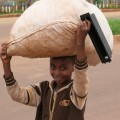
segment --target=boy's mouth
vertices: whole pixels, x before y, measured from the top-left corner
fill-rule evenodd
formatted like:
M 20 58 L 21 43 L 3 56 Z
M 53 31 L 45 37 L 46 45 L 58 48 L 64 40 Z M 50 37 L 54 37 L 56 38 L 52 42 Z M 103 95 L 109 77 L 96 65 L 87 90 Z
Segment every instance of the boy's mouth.
M 64 77 L 54 77 L 54 79 L 62 79 Z
M 54 76 L 55 81 L 56 80 L 60 80 L 64 78 L 63 76 Z

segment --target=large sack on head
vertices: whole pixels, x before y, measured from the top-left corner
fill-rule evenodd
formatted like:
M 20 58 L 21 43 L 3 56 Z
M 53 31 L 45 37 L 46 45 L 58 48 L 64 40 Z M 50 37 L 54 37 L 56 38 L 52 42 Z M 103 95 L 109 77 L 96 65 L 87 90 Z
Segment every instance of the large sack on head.
M 11 31 L 8 49 L 8 54 L 12 55 L 22 56 L 31 58 L 46 57 L 68 56 L 76 55 L 76 37 L 75 39 L 77 24 L 80 19 L 80 15 L 84 14 L 88 12 L 90 13 L 94 13 L 96 16 L 98 21 L 111 48 L 113 47 L 113 36 L 111 30 L 105 17 L 101 11 L 95 6 L 83 0 L 41 0 L 36 2 L 30 7 L 18 18 Z M 86 52 L 88 57 L 88 61 L 90 65 L 94 65 L 98 64 L 100 60 L 90 39 L 87 35 L 86 42 Z

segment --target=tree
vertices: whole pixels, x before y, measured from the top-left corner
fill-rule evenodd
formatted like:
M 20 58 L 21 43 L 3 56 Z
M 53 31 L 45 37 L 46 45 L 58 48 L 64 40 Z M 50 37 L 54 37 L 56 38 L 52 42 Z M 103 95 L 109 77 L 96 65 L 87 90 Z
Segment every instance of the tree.
M 18 2 L 17 0 L 18 4 L 22 4 L 22 2 L 26 3 L 26 0 L 18 0 Z

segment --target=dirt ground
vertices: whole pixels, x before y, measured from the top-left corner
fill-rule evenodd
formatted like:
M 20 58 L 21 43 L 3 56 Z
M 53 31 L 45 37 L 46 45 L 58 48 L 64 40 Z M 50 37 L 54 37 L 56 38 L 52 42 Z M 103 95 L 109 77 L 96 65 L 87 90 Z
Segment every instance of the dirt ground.
M 115 11 L 111 12 L 104 12 L 104 15 L 108 18 L 120 18 L 120 11 L 114 12 Z
M 119 103 L 120 97 L 120 86 L 119 88 L 120 82 L 120 62 L 119 64 L 120 58 L 120 41 L 114 45 L 114 49 L 111 63 L 104 64 L 100 64 L 95 67 L 90 67 L 89 70 L 89 77 L 90 81 L 89 90 L 85 115 L 85 120 L 120 120 L 120 101 Z M 50 75 L 49 74 L 49 59 L 32 59 L 20 57 L 13 57 L 12 62 L 12 70 L 15 76 L 15 77 L 21 86 L 26 86 L 37 83 L 43 80 L 50 80 L 52 79 Z M 13 101 L 11 99 L 7 92 L 5 84 L 3 78 L 3 73 L 2 64 L 0 60 L 0 120 L 30 120 L 34 120 L 36 108 L 20 104 Z M 17 18 L 0 18 L 0 44 L 4 42 L 4 41 L 8 39 L 9 33 L 12 26 Z M 108 17 L 120 17 L 120 12 L 115 13 L 114 12 L 110 13 L 103 13 Z

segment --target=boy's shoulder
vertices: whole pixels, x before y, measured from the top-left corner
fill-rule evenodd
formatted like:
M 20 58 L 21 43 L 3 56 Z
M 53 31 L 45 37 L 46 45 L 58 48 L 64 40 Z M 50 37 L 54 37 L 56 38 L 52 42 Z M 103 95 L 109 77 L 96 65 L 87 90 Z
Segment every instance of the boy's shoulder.
M 40 84 L 40 86 L 41 90 L 45 90 L 43 89 L 49 88 L 50 81 L 46 80 L 44 82 L 43 80 Z
M 47 80 L 40 82 L 40 86 L 44 86 L 49 85 L 50 82 Z

